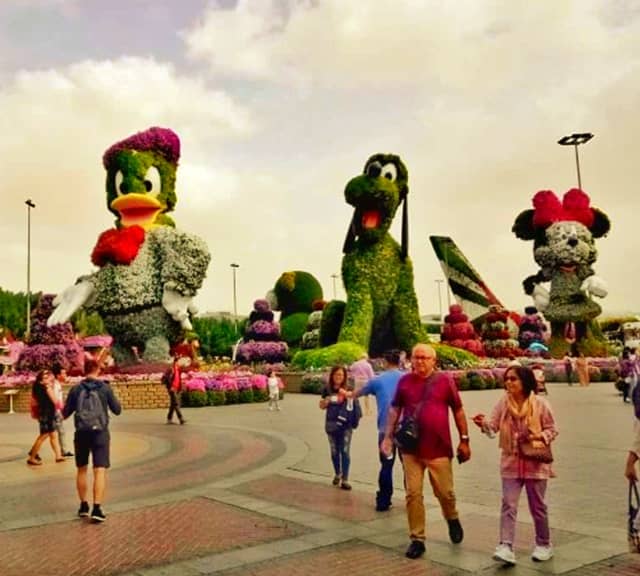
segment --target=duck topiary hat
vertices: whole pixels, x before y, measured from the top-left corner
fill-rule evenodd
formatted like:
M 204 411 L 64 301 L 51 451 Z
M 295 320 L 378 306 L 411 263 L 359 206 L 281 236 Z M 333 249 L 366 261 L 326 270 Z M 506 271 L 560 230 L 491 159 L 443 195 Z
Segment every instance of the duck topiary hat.
M 156 127 L 152 127 L 144 131 L 139 132 L 127 138 L 112 145 L 103 155 L 103 165 L 108 171 L 115 156 L 122 150 L 153 151 L 159 154 L 172 164 L 177 165 L 180 155 L 180 140 L 176 133 L 167 128 Z

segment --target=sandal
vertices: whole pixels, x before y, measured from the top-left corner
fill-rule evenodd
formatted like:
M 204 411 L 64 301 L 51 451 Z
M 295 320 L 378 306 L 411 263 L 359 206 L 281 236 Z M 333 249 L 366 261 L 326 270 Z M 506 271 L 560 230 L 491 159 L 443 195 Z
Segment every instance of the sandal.
M 38 466 L 42 465 L 42 461 L 33 460 L 31 459 L 27 459 L 27 465 L 34 466 Z
M 57 463 L 64 462 L 67 460 L 63 457 L 59 458 L 56 458 L 55 462 Z

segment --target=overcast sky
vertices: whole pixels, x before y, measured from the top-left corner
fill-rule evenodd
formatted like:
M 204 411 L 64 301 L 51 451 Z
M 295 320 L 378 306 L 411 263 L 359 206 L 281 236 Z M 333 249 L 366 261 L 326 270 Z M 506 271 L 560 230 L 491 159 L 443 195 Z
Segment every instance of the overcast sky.
M 178 227 L 204 237 L 213 255 L 207 278 L 196 300 L 202 311 L 231 310 L 233 300 L 231 262 L 237 263 L 238 312 L 247 314 L 254 299 L 262 297 L 284 270 L 308 270 L 320 280 L 328 300 L 334 296 L 331 275 L 340 271 L 341 248 L 352 212 L 343 199 L 344 187 L 373 152 L 399 153 L 409 169 L 410 249 L 421 314 L 438 312 L 437 283 L 442 273 L 427 236 L 451 235 L 503 303 L 518 311 L 531 302 L 521 288 L 522 279 L 537 271 L 530 243 L 511 234 L 512 223 L 539 189 L 552 189 L 560 195 L 578 184 L 573 149 L 555 144 L 561 136 L 575 132 L 593 131 L 595 139 L 579 149 L 583 188 L 613 222 L 609 236 L 598 240 L 599 258 L 594 267 L 609 286 L 609 296 L 601 302 L 606 311 L 638 311 L 640 203 L 638 191 L 640 135 L 640 3 L 633 0 L 459 0 L 452 2 L 422 0 L 217 0 L 1 0 L 0 5 L 0 209 L 0 288 L 26 291 L 27 198 L 33 199 L 31 273 L 33 291 L 58 292 L 92 269 L 89 257 L 98 235 L 114 223 L 106 207 L 102 154 L 113 142 L 154 125 L 170 127 L 182 138 L 182 155 L 177 178 L 178 204 L 173 215 Z M 399 213 L 392 233 L 399 238 Z M 336 295 L 345 298 L 340 283 Z

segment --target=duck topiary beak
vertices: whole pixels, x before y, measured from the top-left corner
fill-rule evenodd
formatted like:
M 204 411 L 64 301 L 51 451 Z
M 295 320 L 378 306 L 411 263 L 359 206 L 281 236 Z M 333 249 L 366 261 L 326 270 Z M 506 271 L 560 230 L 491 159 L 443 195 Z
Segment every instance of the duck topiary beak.
M 153 226 L 157 217 L 165 207 L 155 197 L 144 194 L 134 193 L 130 193 L 117 198 L 111 203 L 110 207 L 118 212 L 120 216 L 120 222 L 123 227 L 127 227 L 137 225 L 147 230 Z

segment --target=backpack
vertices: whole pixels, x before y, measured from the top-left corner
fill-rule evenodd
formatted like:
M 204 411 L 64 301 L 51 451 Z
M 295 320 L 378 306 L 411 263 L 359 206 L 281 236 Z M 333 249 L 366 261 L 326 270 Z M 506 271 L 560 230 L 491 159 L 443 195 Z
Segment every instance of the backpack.
M 108 417 L 106 408 L 97 389 L 88 387 L 85 383 L 81 383 L 77 400 L 75 415 L 75 424 L 76 430 L 80 432 L 93 431 L 102 431 L 107 429 L 108 423 Z

